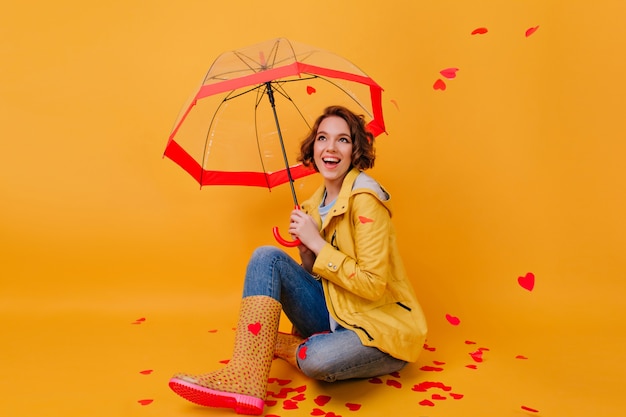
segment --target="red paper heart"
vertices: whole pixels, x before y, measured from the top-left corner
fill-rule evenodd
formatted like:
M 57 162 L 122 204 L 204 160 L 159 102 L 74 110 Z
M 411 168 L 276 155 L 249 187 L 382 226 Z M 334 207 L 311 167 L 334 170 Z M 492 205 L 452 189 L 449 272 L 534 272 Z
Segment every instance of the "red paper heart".
M 397 372 L 394 372 L 390 373 L 390 375 L 396 378 L 400 378 L 401 377 L 399 372 L 395 371 Z
M 456 76 L 456 72 L 460 69 L 456 68 L 448 68 L 441 70 L 440 73 L 442 76 L 448 79 L 454 79 Z
M 427 344 L 424 344 L 423 347 L 425 350 L 431 351 L 435 351 L 436 349 L 436 348 L 428 346 Z
M 142 370 L 144 371 L 140 371 L 139 373 L 144 375 L 148 375 L 152 373 L 154 371 L 152 370 Z
M 469 353 L 469 354 L 475 362 L 481 362 L 483 361 L 482 354 L 483 354 L 482 350 L 477 350 L 477 351 Z
M 430 397 L 434 400 L 446 400 L 447 398 L 448 397 L 442 396 L 439 394 L 434 394 Z
M 288 410 L 298 409 L 298 406 L 297 402 L 290 400 L 285 400 L 283 403 L 283 409 Z
M 433 85 L 433 89 L 442 91 L 446 90 L 446 85 L 444 81 L 440 79 L 437 79 Z
M 331 399 L 331 397 L 326 395 L 318 395 L 314 400 L 315 403 L 321 407 L 327 404 Z
M 231 361 L 228 359 L 224 359 L 226 360 L 220 360 L 219 363 L 226 364 L 227 364 Z
M 540 412 L 536 409 L 531 408 L 526 406 L 521 406 L 521 407 L 523 410 L 535 413 L 536 413 Z
M 315 93 L 316 91 L 316 89 L 315 88 L 311 86 L 307 86 L 306 89 L 308 95 L 311 95 Z
M 435 367 L 426 365 L 420 368 L 420 370 L 424 371 L 428 371 L 437 372 L 443 371 L 443 368 L 439 367 Z
M 296 395 L 290 399 L 294 400 L 292 401 L 304 401 L 306 399 L 306 395 L 303 393 Z
M 423 406 L 428 406 L 433 407 L 435 404 L 431 401 L 426 399 L 419 402 L 419 404 Z
M 468 340 L 467 341 L 466 339 L 465 344 L 471 345 L 472 344 L 476 344 L 476 342 Z
M 483 27 L 479 28 L 477 28 L 472 31 L 471 34 L 473 35 L 480 34 L 484 34 L 488 32 L 488 29 Z
M 440 365 L 444 365 L 446 364 L 445 362 L 437 361 L 433 361 L 434 364 L 440 366 Z
M 306 391 L 307 387 L 308 386 L 304 385 L 299 387 L 293 388 L 293 391 L 301 393 Z
M 532 27 L 526 30 L 525 35 L 527 37 L 531 36 L 532 35 L 538 30 L 539 26 L 534 26 L 536 27 Z
M 210 333 L 216 333 L 217 331 L 217 329 L 213 329 L 208 331 Z
M 463 394 L 450 393 L 450 395 L 453 399 L 457 400 L 463 398 Z
M 453 316 L 449 314 L 445 314 L 447 315 L 445 316 L 447 321 L 454 326 L 456 326 L 460 324 L 460 319 L 457 317 Z
M 154 400 L 152 399 L 142 399 L 137 402 L 143 406 L 145 406 L 151 404 Z
M 516 359 L 521 359 L 525 360 L 528 359 L 526 356 L 522 355 L 518 355 L 517 354 Z
M 257 323 L 249 324 L 248 326 L 248 330 L 253 334 L 256 336 L 258 335 L 260 331 L 262 326 L 261 325 L 259 322 L 255 322 Z
M 477 366 L 473 364 L 469 364 L 471 365 L 466 365 L 467 368 L 472 369 L 477 369 Z
M 281 386 L 283 386 L 288 384 L 292 381 L 288 379 L 276 379 L 276 383 Z
M 326 415 L 326 412 L 318 408 L 314 408 L 311 413 L 312 416 L 317 416 Z
M 337 415 L 333 412 L 331 411 L 327 413 L 326 416 L 327 417 L 342 417 Z
M 518 282 L 521 287 L 529 291 L 532 291 L 534 287 L 535 283 L 535 277 L 533 273 L 529 272 L 523 277 L 518 277 Z
M 307 357 L 307 346 L 302 346 L 298 351 L 298 358 L 305 360 Z
M 383 382 L 380 378 L 376 377 L 370 379 L 367 381 L 373 384 L 382 384 Z
M 267 399 L 264 401 L 266 406 L 271 407 L 276 405 L 277 403 L 277 401 L 275 400 L 267 400 Z
M 402 386 L 402 385 L 399 381 L 393 380 L 388 379 L 386 382 L 387 385 L 390 386 L 397 388 L 401 388 Z
M 357 411 L 361 408 L 361 404 L 350 403 L 346 403 L 345 406 L 351 411 Z

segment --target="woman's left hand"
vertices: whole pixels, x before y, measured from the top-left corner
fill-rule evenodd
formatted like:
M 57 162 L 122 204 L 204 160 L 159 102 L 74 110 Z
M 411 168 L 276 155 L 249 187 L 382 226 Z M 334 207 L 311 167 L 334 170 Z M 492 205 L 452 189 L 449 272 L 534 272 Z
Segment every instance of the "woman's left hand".
M 305 246 L 317 255 L 326 243 L 324 239 L 321 236 L 317 224 L 313 218 L 309 215 L 300 210 L 296 209 L 291 212 L 289 232 L 292 236 L 298 238 L 302 243 Z

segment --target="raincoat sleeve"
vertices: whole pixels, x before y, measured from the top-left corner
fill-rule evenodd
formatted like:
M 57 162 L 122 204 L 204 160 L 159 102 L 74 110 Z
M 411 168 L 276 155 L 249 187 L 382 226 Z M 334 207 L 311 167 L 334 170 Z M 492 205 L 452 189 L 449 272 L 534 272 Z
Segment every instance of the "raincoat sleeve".
M 371 301 L 379 300 L 385 292 L 388 274 L 388 264 L 390 245 L 390 224 L 391 220 L 389 211 L 377 197 L 369 193 L 361 193 L 353 196 L 349 213 L 345 213 L 336 226 L 332 234 L 331 242 L 326 244 L 318 255 L 313 266 L 313 273 L 318 275 L 356 295 Z

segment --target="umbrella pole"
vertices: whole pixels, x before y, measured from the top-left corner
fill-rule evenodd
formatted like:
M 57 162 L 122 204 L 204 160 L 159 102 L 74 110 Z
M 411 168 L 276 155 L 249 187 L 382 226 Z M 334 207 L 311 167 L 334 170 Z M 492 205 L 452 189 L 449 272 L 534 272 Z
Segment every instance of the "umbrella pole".
M 294 203 L 294 205 L 299 209 L 299 204 L 298 202 L 294 185 L 294 181 L 292 177 L 288 160 L 285 148 L 281 130 L 276 109 L 274 96 L 273 89 L 269 81 L 265 83 L 267 89 L 267 93 L 272 109 L 274 117 L 284 161 Z

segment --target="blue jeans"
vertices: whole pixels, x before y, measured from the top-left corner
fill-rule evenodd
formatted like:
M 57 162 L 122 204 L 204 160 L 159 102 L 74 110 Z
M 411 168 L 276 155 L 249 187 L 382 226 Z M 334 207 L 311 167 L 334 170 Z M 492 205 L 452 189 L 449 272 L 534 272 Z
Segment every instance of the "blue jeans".
M 341 327 L 330 333 L 329 314 L 324 295 L 321 282 L 316 279 L 286 253 L 280 249 L 272 246 L 264 246 L 256 249 L 249 262 L 244 283 L 243 297 L 262 295 L 272 297 L 281 303 L 284 312 L 300 335 L 306 339 L 297 350 L 306 349 L 306 360 L 296 355 L 299 367 L 304 374 L 312 378 L 329 382 L 354 378 L 368 378 L 398 371 L 405 366 L 406 362 L 395 358 L 374 347 L 364 346 L 354 331 Z

